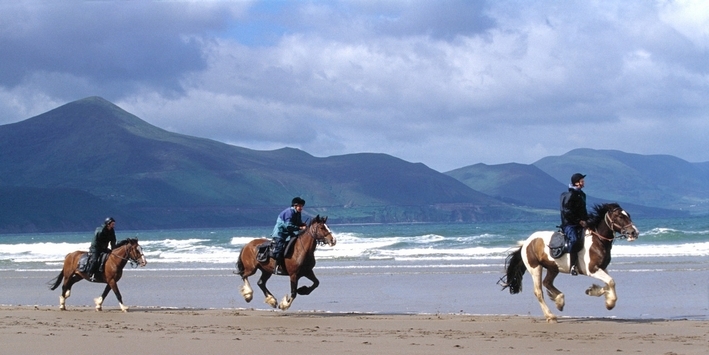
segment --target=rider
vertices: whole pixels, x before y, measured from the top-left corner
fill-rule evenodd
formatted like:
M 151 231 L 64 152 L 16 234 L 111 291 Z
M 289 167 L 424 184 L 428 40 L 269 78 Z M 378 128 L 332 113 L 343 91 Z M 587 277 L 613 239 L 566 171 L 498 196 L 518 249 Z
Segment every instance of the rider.
M 561 227 L 567 238 L 570 256 L 570 273 L 575 276 L 578 274 L 577 270 L 577 263 L 579 247 L 577 240 L 582 238 L 583 230 L 586 226 L 586 221 L 588 217 L 586 206 L 586 194 L 581 190 L 585 185 L 585 175 L 578 173 L 572 175 L 570 184 L 567 192 L 562 193 L 560 201 Z
M 116 240 L 115 232 L 114 228 L 115 224 L 115 219 L 111 217 L 107 217 L 101 227 L 97 228 L 89 250 L 89 255 L 88 268 L 91 281 L 95 281 L 95 274 L 100 270 L 100 262 L 99 262 L 101 253 L 107 252 L 111 251 L 108 247 L 110 243 L 111 249 L 115 248 Z
M 304 230 L 306 228 L 306 224 L 302 222 L 301 213 L 306 201 L 299 197 L 292 198 L 291 206 L 283 211 L 279 214 L 272 234 L 273 242 L 273 256 L 276 261 L 276 268 L 273 273 L 277 273 L 278 268 L 283 266 L 284 253 L 287 240 L 295 236 L 297 232 Z

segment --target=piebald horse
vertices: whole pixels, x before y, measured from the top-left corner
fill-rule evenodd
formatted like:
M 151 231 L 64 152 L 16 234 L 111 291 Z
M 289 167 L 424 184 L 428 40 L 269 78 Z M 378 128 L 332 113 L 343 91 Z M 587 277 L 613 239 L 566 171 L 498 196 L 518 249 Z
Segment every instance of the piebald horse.
M 639 232 L 633 223 L 629 214 L 616 203 L 595 205 L 587 225 L 582 242 L 584 247 L 578 252 L 578 272 L 599 280 L 606 284 L 602 287 L 594 284 L 586 290 L 586 294 L 592 296 L 605 296 L 606 309 L 610 310 L 615 307 L 617 299 L 614 279 L 605 271 L 611 260 L 611 248 L 617 233 L 621 233 L 619 238 L 625 238 L 629 241 L 633 241 L 638 238 Z M 557 259 L 551 258 L 549 244 L 553 231 L 539 231 L 534 233 L 522 243 L 521 247 L 508 256 L 506 262 L 506 274 L 499 282 L 504 289 L 508 287 L 511 294 L 518 294 L 522 289 L 522 280 L 525 270 L 529 270 L 534 282 L 534 293 L 548 322 L 554 323 L 558 320 L 545 303 L 542 289 L 542 285 L 546 288 L 549 296 L 555 303 L 557 309 L 562 312 L 565 305 L 564 294 L 553 285 L 554 280 L 559 273 L 570 273 L 570 257 L 567 253 Z M 547 270 L 546 275 L 542 281 L 543 269 Z
M 322 218 L 318 215 L 309 223 L 304 231 L 292 243 L 292 250 L 286 252 L 284 259 L 285 268 L 290 279 L 290 294 L 285 295 L 279 305 L 276 299 L 266 287 L 267 280 L 273 275 L 276 261 L 271 258 L 266 262 L 262 263 L 257 261 L 257 247 L 269 240 L 264 238 L 254 239 L 242 248 L 236 266 L 238 271 L 236 273 L 241 276 L 244 283 L 240 291 L 247 303 L 253 299 L 253 290 L 249 284 L 248 277 L 254 275 L 257 270 L 261 270 L 261 276 L 257 284 L 264 294 L 266 303 L 274 308 L 278 307 L 282 310 L 287 310 L 291 305 L 297 294 L 308 295 L 319 285 L 319 281 L 315 276 L 313 270 L 316 263 L 314 255 L 317 244 L 326 244 L 333 247 L 337 242 L 326 224 L 327 217 Z M 314 283 L 309 287 L 303 286 L 298 289 L 298 281 L 302 277 L 306 277 Z
M 116 244 L 115 248 L 111 250 L 106 260 L 103 272 L 95 275 L 97 279 L 95 282 L 107 283 L 101 296 L 94 299 L 96 311 L 101 311 L 103 302 L 110 291 L 113 290 L 122 311 L 127 313 L 128 307 L 123 304 L 122 297 L 118 288 L 117 283 L 122 276 L 123 269 L 129 260 L 130 261 L 144 267 L 147 263 L 137 239 L 126 239 Z M 76 251 L 68 254 L 65 258 L 63 268 L 57 277 L 49 283 L 50 289 L 55 290 L 63 280 L 62 291 L 60 297 L 60 310 L 66 310 L 65 300 L 70 297 L 71 292 L 71 288 L 75 283 L 84 279 L 89 279 L 90 275 L 78 269 L 79 263 L 79 259 L 87 252 L 83 251 Z

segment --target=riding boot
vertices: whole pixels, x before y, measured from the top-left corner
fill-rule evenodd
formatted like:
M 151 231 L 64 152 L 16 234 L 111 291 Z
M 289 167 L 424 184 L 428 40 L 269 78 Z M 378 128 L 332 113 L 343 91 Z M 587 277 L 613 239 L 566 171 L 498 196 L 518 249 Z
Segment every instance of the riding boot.
M 288 274 L 286 268 L 285 269 L 284 258 L 282 257 L 278 258 L 276 258 L 275 261 L 274 274 L 279 275 L 286 275 Z
M 570 254 L 570 273 L 572 276 L 576 276 L 578 275 L 577 268 L 577 261 L 578 257 L 577 253 L 573 252 L 571 253 Z

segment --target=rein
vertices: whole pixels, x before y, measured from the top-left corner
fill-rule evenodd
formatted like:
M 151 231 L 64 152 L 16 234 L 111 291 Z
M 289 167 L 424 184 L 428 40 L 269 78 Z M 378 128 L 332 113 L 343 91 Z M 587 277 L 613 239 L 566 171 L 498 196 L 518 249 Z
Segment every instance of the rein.
M 319 245 L 324 245 L 326 244 L 325 239 L 333 233 L 329 232 L 323 236 L 319 238 L 317 238 L 315 237 L 315 233 L 311 232 L 310 233 L 310 228 L 314 227 L 312 225 L 308 227 L 308 231 L 313 238 L 314 241 L 316 245 L 316 247 Z
M 131 258 L 130 256 L 124 257 L 113 253 L 113 250 L 110 254 L 109 252 L 109 257 L 114 256 L 122 260 L 127 260 L 125 261 L 130 262 L 132 268 L 137 268 L 139 265 L 138 258 Z M 144 255 L 141 250 L 140 256 L 138 257 L 143 257 Z M 127 248 L 131 246 L 129 243 L 126 247 Z M 126 255 L 130 255 L 129 251 L 128 253 L 127 251 Z
M 622 231 L 632 224 L 632 223 L 625 226 L 620 225 L 615 222 L 610 218 L 609 213 L 614 211 L 608 211 L 604 217 L 604 221 L 609 229 L 612 231 L 613 235 L 611 238 L 606 237 L 598 233 L 594 230 L 590 230 L 590 233 L 595 236 L 604 241 L 611 242 L 615 241 L 616 233 L 620 233 L 619 238 L 628 238 Z M 619 229 L 616 232 L 616 226 Z

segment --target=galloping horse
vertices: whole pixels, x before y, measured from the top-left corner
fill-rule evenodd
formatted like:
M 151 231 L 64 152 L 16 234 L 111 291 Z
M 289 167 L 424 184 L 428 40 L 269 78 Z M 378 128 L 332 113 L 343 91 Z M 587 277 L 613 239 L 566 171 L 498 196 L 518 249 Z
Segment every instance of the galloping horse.
M 322 218 L 318 215 L 309 223 L 304 231 L 291 243 L 293 247 L 291 251 L 287 251 L 284 257 L 285 270 L 289 276 L 291 292 L 283 297 L 279 305 L 276 299 L 266 287 L 267 280 L 273 275 L 276 261 L 271 258 L 263 264 L 257 261 L 257 247 L 269 240 L 264 238 L 254 239 L 242 248 L 236 265 L 238 272 L 244 283 L 240 291 L 247 303 L 253 299 L 253 290 L 249 284 L 248 277 L 254 275 L 257 270 L 261 270 L 261 276 L 257 284 L 264 294 L 266 303 L 274 308 L 278 307 L 282 310 L 287 310 L 292 304 L 297 294 L 308 295 L 319 285 L 319 281 L 315 276 L 313 270 L 316 263 L 314 253 L 318 243 L 333 246 L 337 243 L 326 223 L 327 217 Z M 298 281 L 302 276 L 314 282 L 310 287 L 303 286 L 298 289 Z
M 583 240 L 583 247 L 578 253 L 578 272 L 605 282 L 604 288 L 594 284 L 585 291 L 587 295 L 599 297 L 604 294 L 606 307 L 609 311 L 614 308 L 617 300 L 614 280 L 605 270 L 611 260 L 611 249 L 616 233 L 621 233 L 620 237 L 633 241 L 638 238 L 639 231 L 634 225 L 629 214 L 615 203 L 594 206 L 594 210 L 591 214 Z M 508 256 L 506 262 L 506 275 L 500 280 L 503 290 L 508 287 L 511 294 L 518 294 L 522 288 L 522 278 L 526 269 L 532 274 L 534 285 L 534 293 L 539 302 L 548 323 L 554 323 L 558 319 L 551 312 L 544 300 L 542 285 L 546 288 L 549 296 L 555 303 L 558 310 L 562 312 L 565 305 L 564 294 L 554 286 L 553 281 L 560 272 L 565 273 L 570 273 L 570 256 L 566 254 L 557 259 L 551 258 L 549 245 L 553 232 L 549 231 L 542 231 L 534 233 L 515 251 Z M 542 283 L 542 274 L 543 269 L 548 270 Z
M 115 248 L 111 250 L 106 260 L 103 272 L 95 275 L 97 279 L 95 282 L 99 282 L 107 284 L 101 296 L 94 299 L 96 311 L 101 311 L 103 301 L 112 289 L 118 300 L 120 307 L 123 312 L 127 312 L 128 307 L 123 304 L 122 297 L 118 288 L 117 283 L 122 276 L 123 269 L 129 260 L 144 267 L 147 263 L 137 239 L 126 239 L 116 244 Z M 50 289 L 55 290 L 63 280 L 62 291 L 60 297 L 60 310 L 66 310 L 65 302 L 68 297 L 70 297 L 72 285 L 83 279 L 89 279 L 90 275 L 78 269 L 79 263 L 79 259 L 87 252 L 81 251 L 76 251 L 68 254 L 65 258 L 62 270 L 56 278 L 49 283 Z

